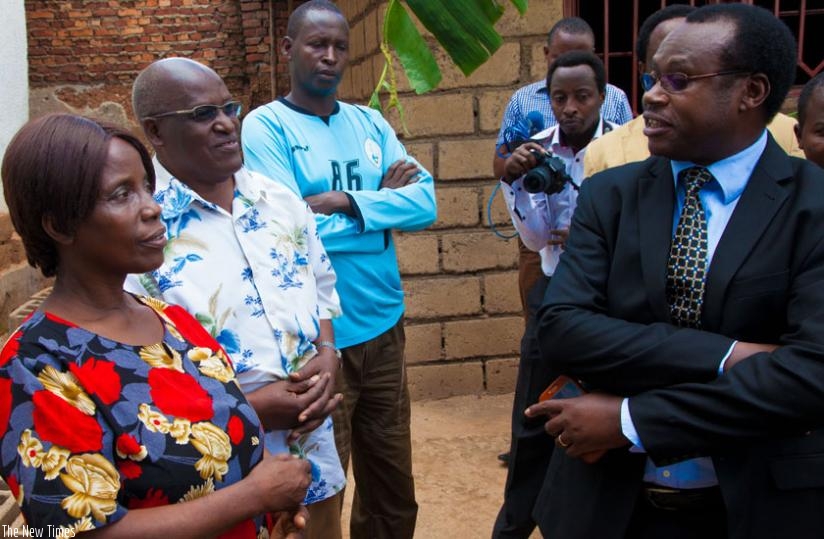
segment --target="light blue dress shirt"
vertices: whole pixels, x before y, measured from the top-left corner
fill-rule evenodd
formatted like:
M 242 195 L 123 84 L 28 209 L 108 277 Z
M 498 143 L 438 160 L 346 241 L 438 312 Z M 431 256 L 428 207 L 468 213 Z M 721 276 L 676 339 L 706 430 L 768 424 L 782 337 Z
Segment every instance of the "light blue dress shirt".
M 714 180 L 707 183 L 699 193 L 699 197 L 704 208 L 707 225 L 707 269 L 709 270 L 715 250 L 755 167 L 767 144 L 767 131 L 765 130 L 755 143 L 740 152 L 708 166 Z M 718 483 L 711 459 L 706 457 L 683 461 L 672 465 L 657 467 L 648 458 L 643 481 L 680 489 L 709 487 Z M 671 165 L 676 184 L 676 203 L 673 218 L 672 230 L 674 234 L 684 204 L 685 194 L 685 187 L 678 182 L 678 173 L 696 164 L 683 161 L 672 161 Z M 625 397 L 621 406 L 622 433 L 634 444 L 632 451 L 643 451 L 643 446 L 630 416 L 628 403 L 629 399 Z M 723 367 L 735 344 L 733 344 L 722 359 L 720 357 L 719 375 L 723 374 Z

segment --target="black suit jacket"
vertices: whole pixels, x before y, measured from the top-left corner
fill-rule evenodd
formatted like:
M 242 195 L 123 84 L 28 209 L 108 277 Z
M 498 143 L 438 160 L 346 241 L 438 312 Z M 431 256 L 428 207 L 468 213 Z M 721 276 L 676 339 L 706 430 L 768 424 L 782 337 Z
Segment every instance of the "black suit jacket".
M 540 312 L 539 344 L 555 371 L 579 377 L 595 389 L 630 397 L 630 413 L 646 450 L 658 465 L 700 456 L 713 457 L 728 512 L 730 537 L 824 537 L 824 431 L 814 430 L 824 426 L 824 172 L 808 162 L 787 156 L 770 138 L 720 240 L 708 271 L 701 330 L 683 329 L 671 325 L 664 287 L 676 195 L 669 159 L 656 157 L 596 174 L 582 186 L 567 245 Z M 641 485 L 645 456 L 622 449 L 612 451 L 596 465 L 586 465 L 556 450 L 534 512 L 545 537 L 622 538 Z M 735 340 L 781 344 L 777 352 L 753 356 L 719 377 L 719 364 Z

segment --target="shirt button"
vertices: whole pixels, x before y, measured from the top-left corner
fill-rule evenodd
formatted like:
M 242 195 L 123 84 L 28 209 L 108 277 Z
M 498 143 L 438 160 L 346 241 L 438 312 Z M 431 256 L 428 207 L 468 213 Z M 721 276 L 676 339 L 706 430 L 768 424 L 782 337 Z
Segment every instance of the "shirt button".
M 663 475 L 665 478 L 669 478 L 671 476 L 671 472 L 668 470 L 664 470 L 663 473 Z

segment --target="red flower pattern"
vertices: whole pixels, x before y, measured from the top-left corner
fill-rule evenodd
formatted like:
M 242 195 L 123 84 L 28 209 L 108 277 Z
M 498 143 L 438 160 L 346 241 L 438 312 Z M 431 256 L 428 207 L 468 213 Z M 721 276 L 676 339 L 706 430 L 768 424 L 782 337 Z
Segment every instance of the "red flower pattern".
M 182 334 L 194 345 L 200 347 L 207 347 L 215 351 L 220 349 L 220 345 L 216 341 L 201 324 L 186 311 L 178 305 L 170 305 L 165 308 L 163 312 L 173 323 Z
M 138 464 L 133 461 L 129 460 L 118 460 L 117 467 L 122 476 L 126 479 L 134 479 L 139 478 L 142 474 L 142 467 Z
M 117 437 L 116 447 L 119 452 L 126 455 L 138 455 L 141 451 L 141 446 L 132 435 L 124 433 Z
M 200 455 L 191 444 L 177 444 L 163 428 L 155 432 L 145 428 L 130 411 L 140 403 L 149 403 L 153 409 L 173 418 L 187 419 L 193 423 L 220 417 L 229 421 L 215 426 L 225 428 L 232 443 L 233 473 L 243 478 L 260 459 L 250 438 L 262 432 L 256 420 L 238 413 L 237 408 L 243 397 L 236 383 L 230 382 L 215 390 L 213 378 L 204 387 L 199 384 L 205 378 L 186 353 L 195 346 L 221 350 L 215 340 L 187 312 L 173 307 L 164 317 L 164 324 L 177 326 L 178 331 L 167 332 L 163 344 L 180 353 L 186 373 L 166 368 L 148 368 L 139 355 L 140 347 L 103 342 L 99 337 L 91 335 L 88 346 L 73 346 L 69 332 L 86 331 L 53 315 L 35 317 L 10 339 L 0 354 L 0 440 L 18 445 L 21 430 L 27 429 L 49 449 L 49 444 L 67 449 L 71 454 L 96 453 L 111 456 L 121 484 L 118 501 L 128 508 L 145 508 L 166 505 L 178 501 L 195 487 L 202 487 L 203 479 L 191 462 Z M 34 521 L 68 525 L 76 521 L 57 506 L 72 492 L 61 480 L 42 481 L 44 469 L 34 468 L 21 479 L 15 472 L 22 458 L 17 451 L 5 452 L 1 471 L 13 495 L 33 514 Z M 90 415 L 76 407 L 77 387 L 62 381 L 54 392 L 23 383 L 11 374 L 11 365 L 35 376 L 47 365 L 63 373 L 71 373 L 85 393 L 92 396 L 96 409 Z M 257 527 L 265 520 L 261 516 L 234 527 L 224 537 L 257 538 Z M 112 349 L 112 355 L 91 357 L 84 350 Z M 161 312 L 166 308 L 159 302 L 149 302 L 150 306 Z M 113 518 L 121 516 L 124 508 L 119 505 Z M 29 457 L 37 457 L 37 451 L 32 447 Z M 132 458 L 144 455 L 138 463 Z M 163 436 L 167 443 L 156 443 Z M 87 413 L 92 411 L 86 401 Z
M 145 498 L 133 498 L 129 500 L 128 505 L 129 509 L 135 509 L 163 506 L 169 504 L 169 500 L 166 494 L 161 489 L 149 488 Z
M 41 390 L 34 393 L 32 399 L 34 405 L 33 416 L 34 427 L 42 440 L 48 441 L 65 448 L 74 453 L 93 452 L 101 451 L 102 443 L 102 429 L 94 417 L 87 415 L 58 396 L 46 390 Z
M 6 478 L 6 482 L 9 487 L 12 494 L 15 499 L 18 499 L 19 495 L 19 484 L 16 475 L 11 474 Z
M 238 445 L 243 439 L 244 435 L 244 431 L 243 422 L 236 416 L 232 416 L 229 420 L 227 426 L 228 434 L 233 445 Z
M 3 377 L 0 381 L 0 438 L 5 435 L 8 427 L 11 413 L 12 397 L 11 380 Z
M 195 379 L 188 374 L 165 368 L 151 368 L 148 375 L 148 381 L 150 388 L 150 394 L 154 403 L 164 414 L 188 419 L 192 422 L 211 420 L 213 413 L 212 398 Z
M 77 378 L 88 393 L 97 395 L 104 404 L 111 404 L 120 398 L 121 384 L 120 377 L 115 370 L 115 366 L 113 362 L 100 359 L 89 358 L 81 367 L 71 362 L 69 369 Z
M 253 521 L 248 520 L 243 522 L 242 522 L 226 532 L 218 536 L 218 539 L 242 539 L 257 538 L 257 531 Z
M 23 333 L 19 330 L 10 337 L 0 353 L 0 367 L 4 366 L 9 360 L 17 354 L 20 344 L 19 339 L 22 334 Z

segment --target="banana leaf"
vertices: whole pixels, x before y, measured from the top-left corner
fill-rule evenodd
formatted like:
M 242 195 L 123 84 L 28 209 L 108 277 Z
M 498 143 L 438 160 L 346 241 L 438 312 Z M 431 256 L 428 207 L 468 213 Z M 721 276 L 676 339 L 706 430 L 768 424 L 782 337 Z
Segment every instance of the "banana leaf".
M 504 13 L 504 6 L 497 0 L 405 0 L 407 6 L 444 49 L 447 54 L 467 77 L 491 57 L 503 42 L 494 25 Z M 385 17 L 381 47 L 385 58 L 384 70 L 369 101 L 370 106 L 382 110 L 380 94 L 383 89 L 389 92 L 388 108 L 398 107 L 403 117 L 397 93 L 396 77 L 392 65 L 391 49 L 400 61 L 412 89 L 420 95 L 437 87 L 443 77 L 426 39 L 419 32 L 401 0 L 389 0 Z M 529 0 L 509 0 L 522 16 L 526 11 Z

